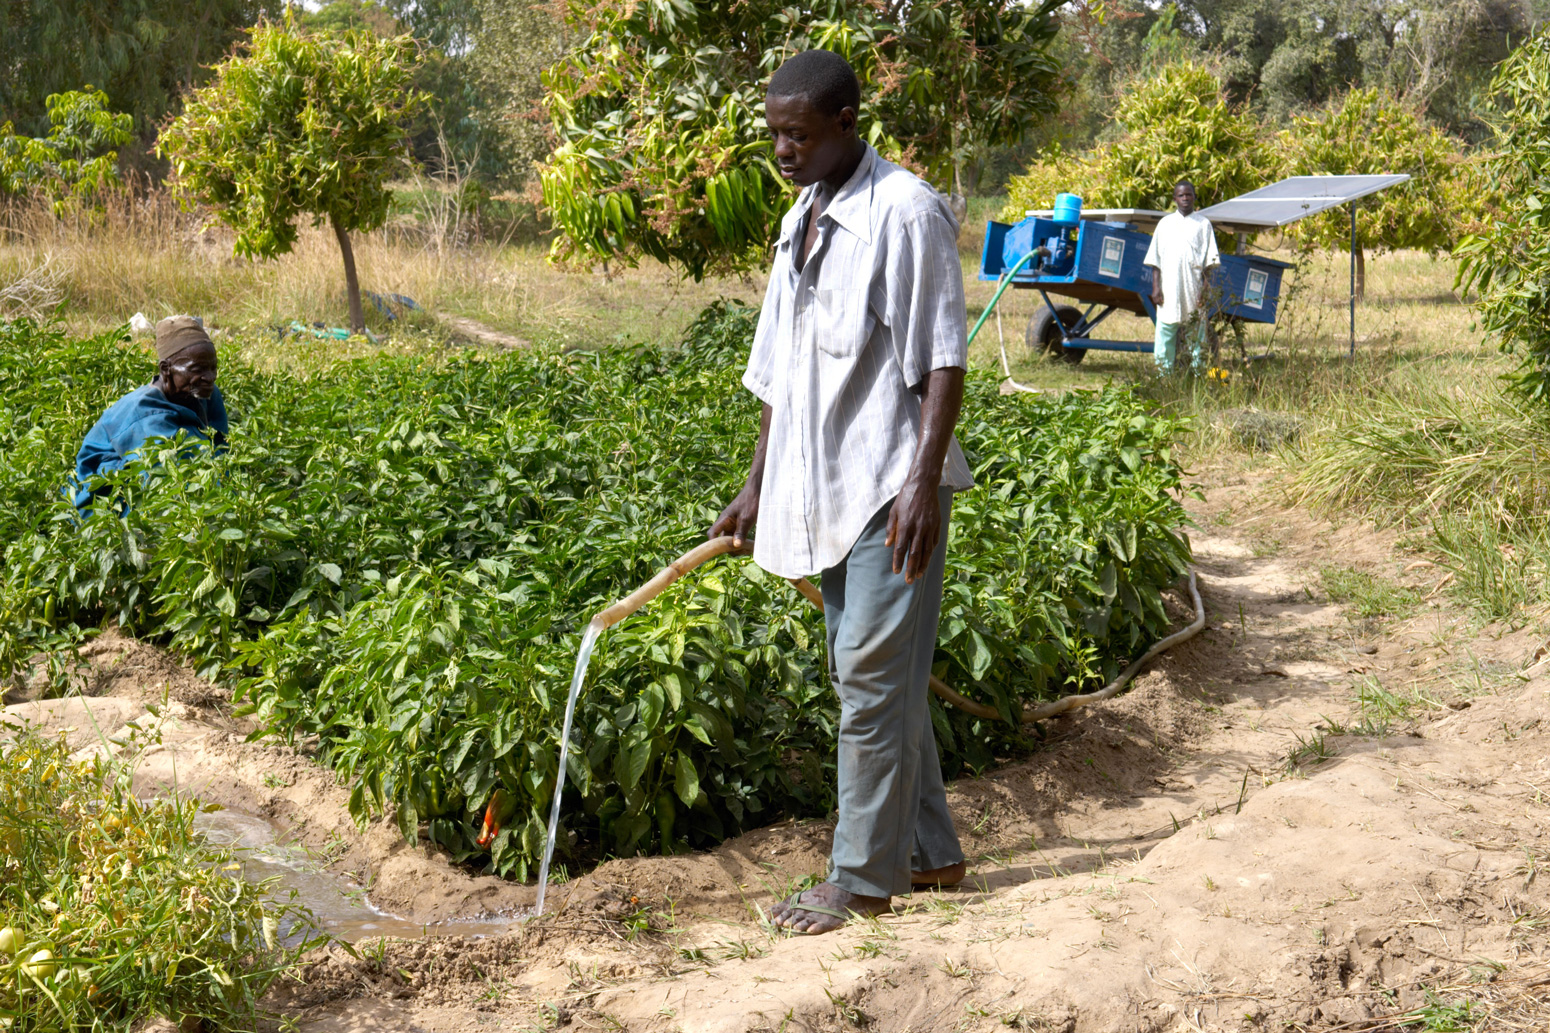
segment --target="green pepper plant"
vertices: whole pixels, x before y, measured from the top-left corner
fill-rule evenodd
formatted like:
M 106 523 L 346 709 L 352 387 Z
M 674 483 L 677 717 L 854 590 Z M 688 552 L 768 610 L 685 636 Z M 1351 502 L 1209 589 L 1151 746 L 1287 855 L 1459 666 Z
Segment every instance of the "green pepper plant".
M 758 314 L 739 304 L 717 304 L 701 315 L 679 346 L 383 358 L 336 363 L 321 377 L 259 371 L 234 357 L 222 366 L 223 387 L 235 417 L 229 454 L 132 467 L 111 480 L 123 512 L 78 520 L 60 492 L 75 444 L 95 416 L 144 366 L 110 334 L 78 341 L 26 321 L 0 326 L 0 448 L 15 460 L 0 475 L 0 676 L 47 650 L 64 650 L 107 620 L 186 655 L 205 676 L 230 680 L 265 734 L 309 740 L 352 786 L 355 815 L 393 814 L 406 837 L 428 836 L 457 855 L 524 879 L 534 871 L 557 767 L 557 737 L 575 653 L 585 622 L 697 542 L 744 477 L 759 408 L 738 382 Z M 1187 569 L 1181 470 L 1171 445 L 1181 426 L 1123 390 L 1003 398 L 989 372 L 972 374 L 959 434 L 977 481 L 955 501 L 937 672 L 959 691 L 998 709 L 998 721 L 931 704 L 948 773 L 981 770 L 1024 741 L 1014 718 L 1027 703 L 1094 686 L 1168 630 L 1160 594 Z M 579 707 L 563 821 L 587 856 L 698 848 L 790 814 L 823 814 L 831 805 L 837 704 L 827 682 L 822 615 L 788 585 L 741 558 L 708 563 L 601 638 Z M 476 841 L 492 798 L 500 829 L 486 848 Z

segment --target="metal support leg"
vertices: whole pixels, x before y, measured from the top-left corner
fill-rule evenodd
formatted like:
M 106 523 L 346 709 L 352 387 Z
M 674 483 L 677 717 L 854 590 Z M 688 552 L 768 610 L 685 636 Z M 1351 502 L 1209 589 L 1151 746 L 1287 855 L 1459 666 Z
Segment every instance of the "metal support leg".
M 1354 199 L 1350 204 L 1350 280 L 1349 313 L 1350 336 L 1348 358 L 1354 359 L 1356 287 L 1356 203 Z

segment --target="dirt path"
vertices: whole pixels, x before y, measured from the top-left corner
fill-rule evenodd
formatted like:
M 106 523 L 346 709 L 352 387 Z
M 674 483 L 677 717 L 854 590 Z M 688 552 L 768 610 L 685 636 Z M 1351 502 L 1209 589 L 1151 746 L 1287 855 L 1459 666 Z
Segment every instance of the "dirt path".
M 1260 500 L 1253 484 L 1217 487 L 1192 512 L 1208 629 L 1141 676 L 1113 706 L 1052 721 L 1040 753 L 949 789 L 973 875 L 961 890 L 902 898 L 896 915 L 814 939 L 774 937 L 760 911 L 799 879 L 824 873 L 830 827 L 822 822 L 784 823 L 689 857 L 616 860 L 556 890 L 561 912 L 497 936 L 396 941 L 356 959 L 336 949 L 275 1002 L 309 1031 L 546 1028 L 711 1031 L 882 1029 L 1124 1031 L 1398 1028 L 1374 1021 L 1425 1005 L 1427 990 L 1474 994 L 1511 1030 L 1510 1014 L 1548 1015 L 1547 887 L 1536 875 L 1550 844 L 1550 740 L 1540 638 L 1473 631 L 1438 598 L 1401 624 L 1361 622 L 1321 595 L 1317 571 L 1326 563 L 1373 569 L 1429 589 L 1437 575 L 1424 566 L 1407 572 L 1388 539 L 1359 528 L 1334 529 Z M 525 905 L 531 890 L 461 873 L 433 851 L 405 846 L 385 824 L 358 834 L 343 816 L 344 789 L 300 755 L 249 744 L 191 680 L 176 690 L 194 700 L 147 716 L 134 692 L 160 691 L 152 679 L 99 675 L 112 697 L 9 707 L 67 725 L 91 705 L 108 725 L 136 719 L 163 738 L 141 769 L 146 782 L 178 782 L 210 799 L 266 816 L 370 883 L 375 903 L 419 922 Z M 101 672 L 166 664 L 148 647 L 112 638 L 102 643 Z
M 493 328 L 472 318 L 448 315 L 439 315 L 438 319 L 457 335 L 479 343 L 506 350 L 525 349 L 532 343 L 523 338 Z

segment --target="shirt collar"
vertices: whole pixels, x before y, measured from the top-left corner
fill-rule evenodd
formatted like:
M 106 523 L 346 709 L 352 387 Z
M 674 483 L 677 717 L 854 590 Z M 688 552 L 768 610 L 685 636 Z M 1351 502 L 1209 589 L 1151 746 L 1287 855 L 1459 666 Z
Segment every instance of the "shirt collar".
M 873 176 L 878 158 L 876 151 L 869 145 L 864 145 L 865 149 L 862 159 L 855 172 L 826 207 L 825 214 L 869 246 L 872 241 L 871 205 L 873 190 Z
M 865 151 L 857 169 L 825 207 L 824 214 L 869 246 L 872 241 L 871 206 L 873 187 L 873 175 L 878 159 L 877 153 L 869 144 L 865 144 Z M 818 183 L 804 188 L 783 224 L 781 240 L 789 238 L 801 224 L 825 185 Z

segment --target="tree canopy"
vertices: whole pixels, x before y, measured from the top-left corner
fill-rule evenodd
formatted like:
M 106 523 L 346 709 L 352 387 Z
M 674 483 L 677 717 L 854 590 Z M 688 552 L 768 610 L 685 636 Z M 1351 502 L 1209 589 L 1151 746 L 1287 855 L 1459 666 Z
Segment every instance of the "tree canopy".
M 1057 192 L 1074 191 L 1091 207 L 1134 207 L 1164 210 L 1171 207 L 1173 188 L 1181 178 L 1193 181 L 1202 208 L 1265 184 L 1270 157 L 1247 106 L 1229 102 L 1217 77 L 1207 67 L 1187 60 L 1164 66 L 1146 86 L 1123 95 L 1114 114 L 1115 139 L 1085 155 L 1070 155 L 1057 150 L 1008 183 L 1007 217 L 1017 219 L 1028 208 L 1049 208 Z
M 846 56 L 863 82 L 862 131 L 880 149 L 913 165 L 943 188 L 951 183 L 954 167 L 987 145 L 1012 142 L 1053 111 L 1060 83 L 1058 57 L 1051 48 L 1057 27 L 1051 13 L 1058 0 L 1034 7 L 1011 0 L 923 0 L 878 4 L 854 0 L 824 0 L 815 8 L 791 9 L 778 0 L 568 0 L 572 44 L 564 58 L 545 73 L 548 109 L 559 144 L 541 171 L 544 195 L 562 235 L 555 249 L 559 259 L 636 261 L 642 254 L 677 265 L 693 277 L 748 267 L 771 242 L 788 195 L 771 162 L 762 117 L 766 79 L 791 53 L 824 48 Z
M 173 106 L 182 89 L 202 79 L 204 67 L 219 58 L 260 15 L 263 0 L 200 0 L 197 4 L 167 0 L 11 0 L 0 4 L 0 111 L 21 134 L 38 137 L 51 131 L 47 98 L 94 84 L 112 98 L 113 110 L 130 115 L 147 137 Z
M 1060 10 L 1071 95 L 1055 125 L 1031 143 L 1040 151 L 1056 138 L 1069 150 L 1089 148 L 1108 136 L 1113 106 L 1133 89 L 1144 89 L 1156 66 L 1185 57 L 1218 68 L 1228 100 L 1247 105 L 1268 127 L 1285 128 L 1294 116 L 1336 102 L 1351 89 L 1380 89 L 1450 134 L 1475 144 L 1487 136 L 1481 105 L 1495 64 L 1550 14 L 1549 0 L 1101 0 L 1072 0 Z
M 163 131 L 157 149 L 172 160 L 180 186 L 211 207 L 216 217 L 236 230 L 236 253 L 264 259 L 288 252 L 297 240 L 297 218 L 310 214 L 315 225 L 327 220 L 336 234 L 344 259 L 352 329 L 365 329 L 349 233 L 378 229 L 386 219 L 391 197 L 388 181 L 405 168 L 405 121 L 425 99 L 409 87 L 420 54 L 410 36 L 386 39 L 355 30 L 340 38 L 306 33 L 288 18 L 284 24 L 263 24 L 252 30 L 244 51 L 217 65 L 212 83 L 190 94 L 183 113 Z
M 1462 218 L 1471 206 L 1454 186 L 1462 163 L 1458 144 L 1391 95 L 1375 87 L 1351 90 L 1340 100 L 1313 114 L 1298 116 L 1278 140 L 1283 175 L 1410 174 L 1410 181 L 1358 201 L 1355 245 L 1358 263 L 1357 296 L 1364 295 L 1365 252 L 1410 248 L 1434 254 L 1455 244 Z M 1289 234 L 1305 246 L 1339 250 L 1351 245 L 1349 214 L 1344 208 L 1304 219 L 1288 228 Z
M 1496 336 L 1503 349 L 1522 359 L 1519 383 L 1532 397 L 1550 399 L 1550 104 L 1550 29 L 1544 29 L 1500 64 L 1491 87 L 1495 102 L 1491 123 L 1494 148 L 1482 164 L 1482 176 L 1495 197 L 1510 198 L 1512 203 L 1499 205 L 1455 251 L 1460 260 L 1459 285 L 1464 291 L 1478 291 L 1476 306 L 1482 329 Z
M 0 126 L 0 194 L 18 195 L 38 190 L 50 199 L 57 214 L 62 215 L 72 204 L 96 198 L 105 188 L 118 182 L 117 149 L 132 140 L 133 119 L 128 115 L 109 112 L 106 93 L 87 87 L 85 91 L 72 91 L 47 97 L 50 127 L 46 136 L 34 138 L 18 135 L 9 121 Z

